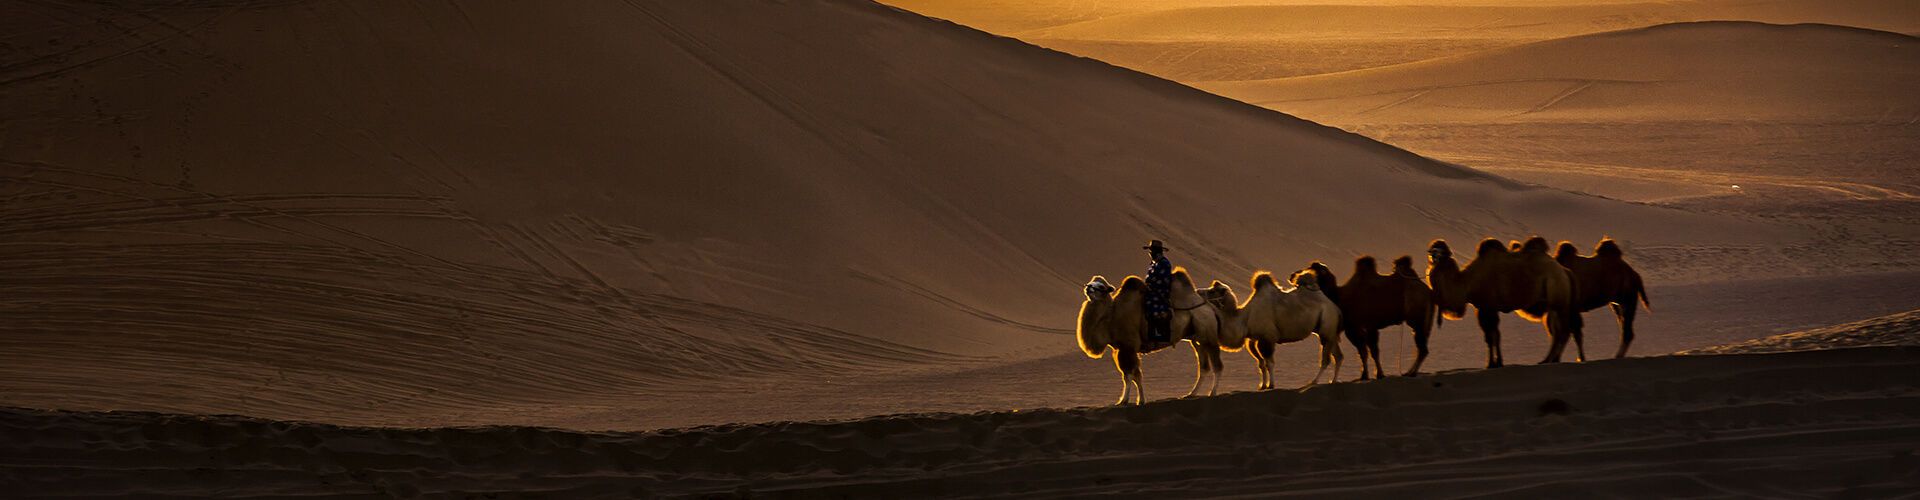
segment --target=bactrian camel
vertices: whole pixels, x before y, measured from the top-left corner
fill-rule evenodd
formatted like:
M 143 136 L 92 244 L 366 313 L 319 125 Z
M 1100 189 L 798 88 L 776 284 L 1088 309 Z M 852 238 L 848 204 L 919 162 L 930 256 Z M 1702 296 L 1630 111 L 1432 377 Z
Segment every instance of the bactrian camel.
M 1518 312 L 1523 318 L 1543 323 L 1551 340 L 1551 347 L 1542 363 L 1559 362 L 1569 337 L 1575 342 L 1579 360 L 1585 361 L 1581 335 L 1581 320 L 1574 308 L 1574 276 L 1548 254 L 1546 240 L 1534 235 L 1516 251 L 1492 238 L 1480 242 L 1475 258 L 1464 269 L 1459 266 L 1445 240 L 1436 240 L 1430 245 L 1427 277 L 1437 306 L 1444 317 L 1457 320 L 1464 317 L 1466 306 L 1473 305 L 1488 348 L 1488 368 L 1504 366 L 1500 348 L 1499 315 L 1505 312 Z
M 1251 280 L 1252 293 L 1245 303 L 1237 303 L 1237 298 L 1230 287 L 1218 281 L 1199 292 L 1219 311 L 1222 337 L 1229 339 L 1245 339 L 1257 363 L 1261 376 L 1260 390 L 1273 389 L 1272 368 L 1275 345 L 1300 341 L 1315 335 L 1320 339 L 1320 369 L 1309 385 L 1316 384 L 1330 363 L 1334 367 L 1332 381 L 1337 380 L 1341 358 L 1338 330 L 1341 318 L 1339 308 L 1322 293 L 1315 273 L 1305 269 L 1293 275 L 1290 280 L 1295 289 L 1281 290 L 1272 275 L 1264 271 L 1256 273 Z
M 1369 359 L 1372 365 L 1372 377 L 1384 377 L 1384 367 L 1380 361 L 1380 330 L 1405 323 L 1412 332 L 1418 355 L 1405 376 L 1415 376 L 1429 354 L 1428 343 L 1435 319 L 1435 308 L 1430 290 L 1413 267 L 1411 256 L 1402 255 L 1395 260 L 1391 274 L 1378 274 L 1376 259 L 1368 254 L 1355 259 L 1354 272 L 1343 285 L 1334 286 L 1334 273 L 1317 260 L 1308 267 L 1320 276 L 1322 291 L 1339 306 L 1342 315 L 1343 331 L 1363 363 L 1361 379 L 1369 379 Z
M 1624 358 L 1635 336 L 1633 324 L 1636 313 L 1636 300 L 1650 309 L 1643 282 L 1639 274 L 1623 260 L 1623 252 L 1613 239 L 1604 239 L 1596 246 L 1594 257 L 1582 257 L 1571 242 L 1560 242 L 1554 259 L 1572 273 L 1576 280 L 1575 307 L 1580 314 L 1610 304 L 1620 324 L 1622 339 L 1615 358 Z

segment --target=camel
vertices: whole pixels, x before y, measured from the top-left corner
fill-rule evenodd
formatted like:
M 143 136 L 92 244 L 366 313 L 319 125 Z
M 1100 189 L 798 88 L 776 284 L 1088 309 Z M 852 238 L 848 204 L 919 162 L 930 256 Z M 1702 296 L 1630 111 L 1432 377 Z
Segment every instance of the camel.
M 1574 275 L 1577 284 L 1575 296 L 1576 313 L 1584 313 L 1610 304 L 1621 327 L 1622 340 L 1615 358 L 1625 358 L 1634 337 L 1633 323 L 1636 313 L 1635 300 L 1651 310 L 1641 276 L 1623 260 L 1623 252 L 1613 239 L 1603 239 L 1596 247 L 1594 257 L 1581 257 L 1577 248 L 1571 242 L 1560 242 L 1554 258 Z
M 1320 277 L 1322 291 L 1336 290 L 1327 294 L 1341 309 L 1344 334 L 1357 351 L 1363 364 L 1361 380 L 1369 379 L 1368 360 L 1372 366 L 1372 377 L 1384 378 L 1384 368 L 1379 359 L 1379 330 L 1404 323 L 1412 330 L 1418 353 L 1416 360 L 1404 376 L 1415 376 L 1429 354 L 1428 343 L 1435 319 L 1435 309 L 1431 291 L 1413 268 L 1411 256 L 1403 255 L 1394 261 L 1393 272 L 1385 275 L 1377 274 L 1375 257 L 1364 255 L 1355 260 L 1354 273 L 1345 284 L 1334 286 L 1334 274 L 1323 264 L 1315 260 L 1309 267 Z
M 1547 355 L 1540 363 L 1558 363 L 1570 337 L 1579 351 L 1578 360 L 1585 361 L 1580 316 L 1574 310 L 1575 277 L 1546 253 L 1547 240 L 1535 235 L 1514 251 L 1497 240 L 1490 238 L 1480 242 L 1475 259 L 1463 269 L 1457 264 L 1447 243 L 1437 239 L 1430 245 L 1427 277 L 1438 309 L 1446 319 L 1463 319 L 1467 305 L 1473 305 L 1488 348 L 1488 369 L 1504 366 L 1500 348 L 1499 315 L 1505 312 L 1518 312 L 1523 318 L 1543 323 L 1552 342 Z
M 1338 331 L 1341 315 L 1337 306 L 1323 294 L 1316 273 L 1310 270 L 1303 270 L 1294 274 L 1289 280 L 1296 288 L 1288 291 L 1281 290 L 1270 273 L 1263 271 L 1256 273 L 1251 280 L 1252 293 L 1245 303 L 1236 304 L 1237 298 L 1229 286 L 1217 281 L 1199 292 L 1219 312 L 1222 339 L 1245 339 L 1261 374 L 1261 390 L 1273 389 L 1272 359 L 1275 345 L 1300 341 L 1311 335 L 1320 337 L 1321 368 L 1309 385 L 1316 384 L 1330 362 L 1334 368 L 1332 381 L 1337 380 L 1341 360 Z
M 1130 396 L 1135 404 L 1144 402 L 1139 356 L 1168 348 L 1181 340 L 1193 343 L 1198 371 L 1194 387 L 1186 397 L 1195 396 L 1205 379 L 1211 376 L 1213 381 L 1209 395 L 1217 394 L 1218 376 L 1223 366 L 1219 353 L 1221 349 L 1238 350 L 1245 344 L 1244 336 L 1233 342 L 1221 338 L 1217 311 L 1194 291 L 1191 279 L 1185 269 L 1177 267 L 1173 274 L 1172 305 L 1175 310 L 1172 321 L 1173 342 L 1145 342 L 1146 318 L 1141 306 L 1147 291 L 1145 281 L 1136 276 L 1128 276 L 1117 290 L 1101 276 L 1095 276 L 1085 287 L 1087 299 L 1081 307 L 1076 334 L 1081 350 L 1091 358 L 1101 358 L 1109 346 L 1113 348 L 1116 367 L 1122 375 L 1123 393 L 1117 404 L 1127 404 Z

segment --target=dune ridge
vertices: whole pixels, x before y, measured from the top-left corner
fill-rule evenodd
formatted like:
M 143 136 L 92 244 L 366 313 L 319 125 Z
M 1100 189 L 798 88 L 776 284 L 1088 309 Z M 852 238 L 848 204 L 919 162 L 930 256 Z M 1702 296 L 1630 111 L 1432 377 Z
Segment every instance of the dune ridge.
M 1920 33 L 1920 13 L 1899 0 L 1857 0 L 1838 4 L 1813 0 L 1715 0 L 1683 2 L 1559 1 L 1527 2 L 1479 1 L 1422 2 L 1350 0 L 1337 2 L 1278 0 L 1247 2 L 986 2 L 939 0 L 891 0 L 887 3 L 1069 53 L 1104 60 L 1173 80 L 1185 82 L 1266 79 L 1322 74 L 1418 61 L 1551 39 L 1678 22 L 1729 20 L 1783 24 L 1816 23 L 1843 25 L 1908 34 Z
M 1707 21 L 1670 24 L 1578 36 L 1393 66 L 1324 75 L 1260 81 L 1201 83 L 1201 88 L 1260 105 L 1332 122 L 1400 123 L 1549 121 L 1746 120 L 1822 121 L 1836 119 L 1899 124 L 1920 118 L 1920 104 L 1906 90 L 1920 83 L 1920 38 L 1903 34 L 1824 24 L 1777 25 L 1732 21 Z
M 1273 391 L 1115 407 L 950 414 L 905 414 L 841 421 L 738 424 L 636 433 L 571 431 L 533 427 L 367 428 L 237 417 L 0 409 L 7 440 L 0 452 L 5 482 L 28 496 L 218 495 L 231 497 L 382 494 L 403 497 L 504 492 L 607 496 L 758 495 L 933 497 L 964 495 L 1027 497 L 1179 494 L 1203 497 L 1262 495 L 1367 498 L 1444 488 L 1456 495 L 1531 495 L 1569 488 L 1593 495 L 1661 491 L 1713 497 L 1762 496 L 1785 490 L 1875 496 L 1917 488 L 1913 444 L 1920 435 L 1920 394 L 1904 379 L 1920 362 L 1920 352 L 1910 345 L 1763 354 L 1658 357 L 1480 371 L 1320 386 L 1301 392 Z

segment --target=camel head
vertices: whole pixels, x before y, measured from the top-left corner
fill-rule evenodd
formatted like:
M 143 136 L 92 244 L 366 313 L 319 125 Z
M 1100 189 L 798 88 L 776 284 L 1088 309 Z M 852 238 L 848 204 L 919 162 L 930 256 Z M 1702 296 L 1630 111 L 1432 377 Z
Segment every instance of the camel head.
M 1317 273 L 1322 277 L 1331 277 L 1333 274 L 1330 268 L 1321 262 L 1319 261 L 1312 261 L 1306 269 L 1311 270 Z
M 1443 260 L 1452 261 L 1453 257 L 1450 247 L 1444 240 L 1437 239 L 1431 243 L 1428 251 L 1429 261 L 1430 264 L 1436 264 Z
M 1338 297 L 1340 286 L 1330 268 L 1319 261 L 1313 261 L 1307 268 L 1316 274 L 1319 286 L 1319 290 L 1331 300 L 1337 302 L 1341 299 Z
M 1091 281 L 1086 284 L 1084 290 L 1087 296 L 1090 301 L 1099 300 L 1111 300 L 1113 292 L 1118 290 L 1103 278 L 1103 276 L 1094 276 Z
M 1298 289 L 1317 291 L 1321 291 L 1321 287 L 1318 273 L 1312 269 L 1308 268 L 1296 272 L 1289 277 L 1289 282 Z
M 1429 267 L 1427 271 L 1427 280 L 1432 292 L 1435 304 L 1446 319 L 1460 319 L 1464 317 L 1466 305 L 1467 287 L 1462 271 L 1455 260 L 1449 246 L 1442 240 L 1435 240 L 1429 247 Z M 1484 252 L 1489 242 L 1497 249 L 1504 249 L 1497 240 L 1490 239 L 1482 242 L 1481 248 Z
M 1415 270 L 1410 255 L 1401 255 L 1393 261 L 1392 275 L 1410 277 L 1419 280 L 1419 276 Z
M 1244 347 L 1248 335 L 1246 318 L 1232 289 L 1216 279 L 1208 288 L 1196 290 L 1196 293 L 1202 297 L 1218 311 L 1220 316 L 1220 343 L 1222 347 L 1232 351 Z
M 1217 309 L 1223 311 L 1231 311 L 1237 309 L 1237 298 L 1229 286 L 1215 279 L 1210 287 L 1196 290 L 1196 293 Z

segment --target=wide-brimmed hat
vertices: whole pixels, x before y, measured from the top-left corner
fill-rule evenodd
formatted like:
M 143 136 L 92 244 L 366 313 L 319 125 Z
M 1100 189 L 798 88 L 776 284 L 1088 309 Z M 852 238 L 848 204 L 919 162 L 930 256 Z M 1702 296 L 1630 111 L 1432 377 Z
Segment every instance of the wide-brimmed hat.
M 1167 250 L 1167 246 L 1166 248 L 1161 241 L 1162 240 L 1155 240 L 1151 240 L 1150 245 L 1142 247 L 1142 249 L 1154 251 L 1163 251 Z

